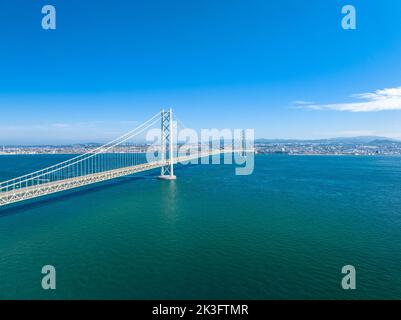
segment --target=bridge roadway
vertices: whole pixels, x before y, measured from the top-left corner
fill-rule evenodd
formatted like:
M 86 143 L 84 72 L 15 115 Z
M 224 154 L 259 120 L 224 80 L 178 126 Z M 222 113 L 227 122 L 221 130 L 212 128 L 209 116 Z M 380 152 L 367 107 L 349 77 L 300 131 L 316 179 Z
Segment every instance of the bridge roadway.
M 4 192 L 0 192 L 0 206 L 2 206 L 17 202 L 34 198 L 54 193 L 72 189 L 125 176 L 162 167 L 169 165 L 169 160 L 164 161 L 156 161 L 133 166 L 109 170 L 97 173 L 91 174 L 45 183 Z M 236 151 L 232 149 L 227 150 L 218 150 L 188 155 L 174 158 L 174 164 L 186 162 L 199 158 L 226 153 L 231 153 L 240 152 L 240 150 Z

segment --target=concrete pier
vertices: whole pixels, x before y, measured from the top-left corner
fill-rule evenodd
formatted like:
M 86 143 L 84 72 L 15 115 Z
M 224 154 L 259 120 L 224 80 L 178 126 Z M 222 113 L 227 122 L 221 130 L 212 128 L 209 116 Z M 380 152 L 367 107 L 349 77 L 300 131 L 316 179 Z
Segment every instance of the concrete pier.
M 176 180 L 176 176 L 174 175 L 161 175 L 157 177 L 159 178 L 157 179 L 166 180 Z

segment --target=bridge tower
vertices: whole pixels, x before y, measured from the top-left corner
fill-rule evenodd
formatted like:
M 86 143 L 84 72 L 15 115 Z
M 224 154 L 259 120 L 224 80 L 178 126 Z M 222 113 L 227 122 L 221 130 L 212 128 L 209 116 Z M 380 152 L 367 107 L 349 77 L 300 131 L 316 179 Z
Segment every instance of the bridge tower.
M 246 155 L 246 150 L 247 146 L 246 141 L 246 137 L 245 130 L 242 130 L 241 133 L 240 141 L 241 143 L 241 154 L 244 158 Z
M 161 167 L 161 173 L 159 178 L 165 180 L 175 180 L 176 176 L 174 174 L 174 170 L 173 166 L 174 162 L 174 138 L 173 131 L 174 133 L 173 124 L 173 112 L 171 107 L 168 111 L 161 110 L 161 160 L 164 161 L 167 159 L 167 149 L 168 151 L 168 161 L 167 165 Z

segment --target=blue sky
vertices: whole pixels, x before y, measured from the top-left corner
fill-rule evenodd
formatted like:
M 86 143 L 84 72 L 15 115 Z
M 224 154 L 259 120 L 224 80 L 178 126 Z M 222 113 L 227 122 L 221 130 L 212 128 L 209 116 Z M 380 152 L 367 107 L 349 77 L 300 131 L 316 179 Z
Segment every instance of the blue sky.
M 155 114 L 162 107 L 173 107 L 180 119 L 188 126 L 196 128 L 254 128 L 256 137 L 277 138 L 323 138 L 340 136 L 379 135 L 401 138 L 401 74 L 401 2 L 397 0 L 289 0 L 279 1 L 257 0 L 201 0 L 92 1 L 64 0 L 43 1 L 3 0 L 0 4 L 0 143 L 61 143 L 108 140 Z M 47 4 L 55 5 L 57 12 L 57 30 L 46 31 L 41 28 L 41 7 Z M 341 7 L 347 4 L 355 5 L 357 13 L 357 30 L 341 29 Z

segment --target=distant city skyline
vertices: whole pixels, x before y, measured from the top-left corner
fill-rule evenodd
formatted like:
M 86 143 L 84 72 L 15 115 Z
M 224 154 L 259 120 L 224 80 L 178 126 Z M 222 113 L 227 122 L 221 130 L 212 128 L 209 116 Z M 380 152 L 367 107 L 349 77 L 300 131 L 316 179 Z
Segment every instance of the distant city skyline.
M 287 143 L 292 144 L 307 143 L 348 144 L 371 144 L 376 142 L 380 144 L 392 143 L 401 144 L 401 139 L 398 139 L 380 136 L 346 136 L 342 137 L 340 137 L 308 139 L 290 138 L 257 138 L 253 140 L 254 144 L 285 144 Z M 97 142 L 91 141 L 81 141 L 83 142 L 59 143 L 17 143 L 13 144 L 11 143 L 7 144 L 5 143 L 0 145 L 0 151 L 9 148 L 36 148 L 34 147 L 43 148 L 49 147 L 51 148 L 55 148 L 59 147 L 64 148 L 76 147 L 81 148 L 89 147 L 87 148 L 96 147 L 108 143 L 108 141 L 101 141 Z M 138 138 L 129 143 L 133 146 L 144 146 L 152 144 L 151 142 Z M 185 141 L 180 141 L 176 144 L 181 145 L 185 143 Z
M 255 140 L 253 147 L 256 154 L 264 154 L 313 155 L 331 155 L 364 156 L 401 156 L 401 140 L 389 140 L 383 137 L 356 137 L 354 138 L 345 138 L 312 140 L 301 140 L 259 139 Z M 57 145 L 37 146 L 3 146 L 0 150 L 0 155 L 24 155 L 65 154 L 85 154 L 92 150 L 96 150 L 101 145 L 92 143 L 85 144 Z M 129 148 L 123 149 L 130 154 L 139 153 L 146 153 L 148 150 L 147 143 L 130 143 Z M 121 150 L 112 148 L 107 151 L 111 153 L 119 154 Z M 229 146 L 230 142 L 226 141 L 220 146 Z M 180 149 L 183 145 L 178 143 L 176 151 Z M 210 145 L 206 144 L 207 148 Z M 186 152 L 186 147 L 183 148 Z
M 280 2 L 261 1 L 214 1 L 190 2 L 181 0 L 141 2 L 113 1 L 51 1 L 57 10 L 57 30 L 41 29 L 41 7 L 47 3 L 16 0 L 0 4 L 0 35 L 2 42 L 0 53 L 0 145 L 19 144 L 62 144 L 92 142 L 106 142 L 134 127 L 157 112 L 162 107 L 172 107 L 179 118 L 190 128 L 255 128 L 255 138 L 312 139 L 357 136 L 378 136 L 401 139 L 401 71 L 398 67 L 401 56 L 401 3 L 397 0 L 371 1 L 353 0 L 357 15 L 357 30 L 341 29 L 342 4 L 335 0 L 319 1 L 288 0 Z

